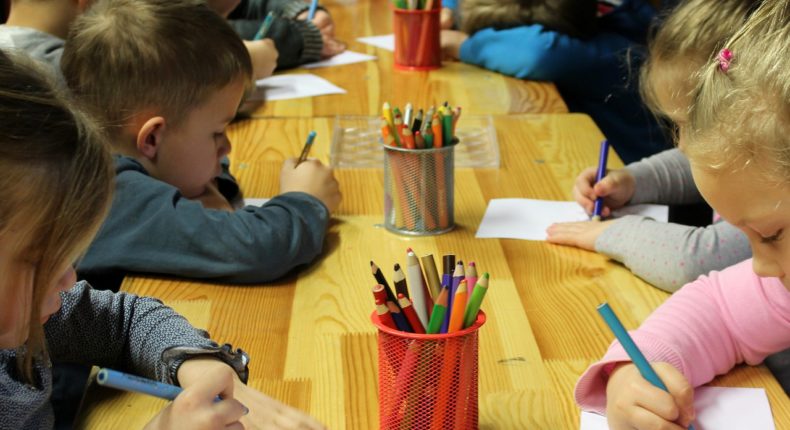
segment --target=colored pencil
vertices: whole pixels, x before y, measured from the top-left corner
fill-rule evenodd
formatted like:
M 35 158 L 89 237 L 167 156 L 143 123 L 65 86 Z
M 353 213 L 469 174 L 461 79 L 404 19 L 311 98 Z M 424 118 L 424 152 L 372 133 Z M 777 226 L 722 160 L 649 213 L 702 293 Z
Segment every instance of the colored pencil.
M 439 333 L 443 321 L 447 310 L 447 297 L 449 293 L 448 288 L 443 288 L 436 299 L 427 330 L 427 334 L 435 334 Z
M 463 329 L 464 321 L 464 314 L 466 309 L 468 296 L 467 283 L 465 279 L 463 279 L 457 288 L 453 302 L 453 307 L 448 328 L 448 333 L 452 333 Z
M 419 262 L 414 252 L 411 251 L 407 253 L 407 273 L 410 296 L 416 313 L 420 321 L 424 327 L 428 325 L 431 308 L 434 305 L 432 299 L 421 270 Z
M 393 282 L 394 284 L 396 294 L 402 294 L 408 298 L 410 297 L 404 272 L 403 271 L 397 262 L 394 266 Z
M 489 280 L 489 275 L 486 271 L 478 281 L 468 301 L 464 316 L 464 328 L 470 327 L 475 322 L 483 300 L 487 292 Z
M 429 254 L 420 258 L 426 281 L 428 285 L 431 297 L 434 301 L 438 296 L 441 289 L 441 285 L 439 276 L 434 259 L 432 254 Z
M 414 333 L 425 334 L 425 330 L 423 325 L 419 319 L 411 302 L 408 298 L 403 295 L 404 294 L 399 293 L 398 296 L 399 304 Z
M 475 262 L 470 262 L 466 271 L 465 276 L 467 280 L 467 284 L 470 291 L 469 290 L 470 297 L 473 293 L 473 291 L 477 283 L 478 277 L 477 270 Z

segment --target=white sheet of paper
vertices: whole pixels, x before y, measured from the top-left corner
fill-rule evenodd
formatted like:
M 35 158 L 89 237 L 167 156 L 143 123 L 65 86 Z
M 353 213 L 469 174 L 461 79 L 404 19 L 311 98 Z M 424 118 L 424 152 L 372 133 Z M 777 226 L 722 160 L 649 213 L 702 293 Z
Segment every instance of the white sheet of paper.
M 320 77 L 310 74 L 286 74 L 274 76 L 256 81 L 256 86 L 265 88 L 265 96 L 268 101 L 291 99 L 316 96 L 330 94 L 346 94 L 345 90 Z
M 697 418 L 694 424 L 697 430 L 737 430 L 748 429 L 775 430 L 775 426 L 771 412 L 770 405 L 764 389 L 758 388 L 699 387 L 695 391 L 695 406 Z M 580 422 L 580 430 L 608 430 L 608 424 L 605 416 L 598 415 L 593 413 L 582 411 Z
M 357 40 L 365 44 L 371 45 L 390 51 L 394 51 L 395 47 L 395 43 L 394 34 L 385 35 L 364 37 L 357 38 Z
M 377 57 L 370 55 L 347 50 L 326 60 L 316 62 L 302 65 L 303 68 L 311 69 L 316 68 L 337 66 L 375 60 Z
M 507 238 L 543 241 L 546 237 L 546 230 L 552 223 L 582 221 L 589 220 L 588 216 L 576 202 L 562 201 L 553 201 L 513 198 L 515 199 L 492 199 L 489 203 L 482 221 L 476 234 L 476 238 Z M 628 214 L 633 214 L 649 216 L 659 221 L 667 222 L 668 207 L 659 205 L 635 205 L 628 208 Z M 615 211 L 614 217 L 626 215 L 620 211 Z
M 270 198 L 245 198 L 244 201 L 244 206 L 261 206 L 270 200 Z

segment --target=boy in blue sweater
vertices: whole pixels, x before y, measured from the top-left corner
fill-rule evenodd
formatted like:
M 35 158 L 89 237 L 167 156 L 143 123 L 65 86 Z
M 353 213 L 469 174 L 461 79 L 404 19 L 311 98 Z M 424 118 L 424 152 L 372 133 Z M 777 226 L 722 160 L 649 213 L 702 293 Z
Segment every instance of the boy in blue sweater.
M 461 5 L 452 0 L 443 2 L 450 9 L 444 13 L 443 27 L 448 28 L 457 20 L 464 31 L 446 30 L 442 31 L 442 46 L 446 56 L 521 79 L 553 81 L 571 111 L 586 113 L 592 117 L 626 164 L 669 148 L 671 141 L 640 100 L 637 70 L 645 55 L 641 48 L 645 43 L 647 30 L 656 13 L 653 7 L 643 0 L 617 0 L 577 2 L 535 2 L 528 9 L 517 0 L 463 0 Z
M 261 207 L 249 206 L 234 211 L 230 202 L 240 198 L 239 187 L 221 162 L 231 149 L 224 130 L 234 115 L 252 75 L 250 58 L 240 39 L 220 16 L 210 10 L 202 0 L 116 0 L 98 3 L 76 21 L 64 49 L 62 67 L 67 83 L 78 98 L 106 125 L 115 153 L 116 186 L 111 212 L 78 267 L 80 275 L 105 287 L 117 287 L 125 273 L 143 272 L 235 283 L 262 283 L 281 277 L 297 266 L 309 263 L 320 254 L 331 212 L 338 207 L 341 197 L 332 170 L 313 159 L 295 166 L 295 159 L 285 161 L 281 175 L 280 194 Z

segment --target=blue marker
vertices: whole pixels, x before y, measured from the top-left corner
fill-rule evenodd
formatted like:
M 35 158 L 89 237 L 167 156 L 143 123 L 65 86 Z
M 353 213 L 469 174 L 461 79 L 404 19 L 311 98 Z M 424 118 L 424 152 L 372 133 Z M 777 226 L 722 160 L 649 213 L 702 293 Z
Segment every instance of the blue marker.
M 180 387 L 163 383 L 142 377 L 121 372 L 105 368 L 101 368 L 97 375 L 97 381 L 99 385 L 105 386 L 121 390 L 141 393 L 172 401 L 184 390 Z M 215 402 L 222 401 L 221 397 L 217 395 Z
M 253 40 L 261 40 L 265 38 L 272 24 L 274 17 L 273 12 L 269 12 L 265 18 L 259 30 L 255 35 Z
M 607 168 L 609 145 L 608 139 L 601 142 L 599 160 L 598 168 L 596 178 L 596 183 L 600 182 L 605 177 Z M 592 220 L 601 220 L 601 212 L 603 208 L 603 197 L 598 197 L 595 201 L 592 216 Z
M 304 161 L 305 161 L 308 155 L 316 136 L 316 131 L 311 131 L 308 136 L 302 151 L 299 158 L 296 163 L 296 167 L 297 166 Z
M 309 8 L 307 20 L 312 21 L 314 18 L 317 7 L 317 0 L 312 0 Z
M 643 377 L 653 385 L 663 390 L 668 392 L 668 389 L 642 353 L 624 327 L 621 322 L 607 303 L 603 303 L 597 307 L 598 311 L 624 349 Z M 694 430 L 694 426 L 690 424 L 687 430 Z

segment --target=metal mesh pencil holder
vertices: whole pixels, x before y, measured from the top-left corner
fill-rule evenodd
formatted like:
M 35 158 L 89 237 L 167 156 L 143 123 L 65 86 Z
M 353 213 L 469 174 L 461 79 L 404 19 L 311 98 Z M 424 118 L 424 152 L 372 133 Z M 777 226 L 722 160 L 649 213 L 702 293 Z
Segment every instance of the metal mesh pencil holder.
M 428 149 L 411 149 L 382 145 L 384 149 L 384 196 L 385 228 L 390 231 L 406 235 L 432 235 L 444 233 L 454 228 L 454 145 Z

